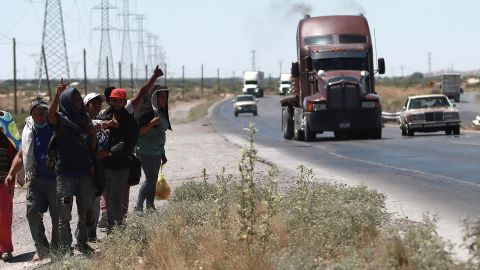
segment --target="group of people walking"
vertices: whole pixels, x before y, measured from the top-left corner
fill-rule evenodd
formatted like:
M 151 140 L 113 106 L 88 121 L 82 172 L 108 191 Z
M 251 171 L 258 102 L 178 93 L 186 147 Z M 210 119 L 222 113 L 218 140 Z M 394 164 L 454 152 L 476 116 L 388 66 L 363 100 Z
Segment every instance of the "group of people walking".
M 25 174 L 25 182 L 28 187 L 26 200 L 27 210 L 27 219 L 36 250 L 33 261 L 47 257 L 54 252 L 61 255 L 73 253 L 73 239 L 70 224 L 72 217 L 72 209 L 75 197 L 78 215 L 78 223 L 74 234 L 77 241 L 75 247 L 82 253 L 89 254 L 94 251 L 87 242 L 96 240 L 97 227 L 106 227 L 107 233 L 111 232 L 114 227 L 122 225 L 128 210 L 131 170 L 131 165 L 134 159 L 139 159 L 146 179 L 141 185 L 135 210 L 141 212 L 146 201 L 146 209 L 154 209 L 155 185 L 161 164 L 167 162 L 165 151 L 165 131 L 171 128 L 168 112 L 168 101 L 169 89 L 159 84 L 163 71 L 157 66 L 151 77 L 131 99 L 127 99 L 127 94 L 124 89 L 113 87 L 106 88 L 103 95 L 96 93 L 90 93 L 83 98 L 78 90 L 70 86 L 62 80 L 56 90 L 55 97 L 50 105 L 41 97 L 34 98 L 30 105 L 30 116 L 26 119 L 20 141 L 20 137 L 10 114 L 0 110 L 0 179 L 4 179 L 4 185 L 0 185 L 0 250 L 3 261 L 11 260 L 13 250 L 11 230 L 15 176 L 23 167 Z M 49 211 L 52 223 L 51 239 L 46 238 L 43 214 Z M 102 110 L 103 101 L 107 103 L 106 109 Z

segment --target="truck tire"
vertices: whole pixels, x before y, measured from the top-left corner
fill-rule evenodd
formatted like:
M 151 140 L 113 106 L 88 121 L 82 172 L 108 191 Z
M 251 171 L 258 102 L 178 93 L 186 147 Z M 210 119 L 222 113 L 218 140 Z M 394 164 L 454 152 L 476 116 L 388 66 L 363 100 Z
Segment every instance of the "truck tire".
M 459 135 L 460 133 L 460 127 L 458 126 L 459 127 L 454 127 L 452 131 L 453 131 L 453 135 Z
M 234 115 L 236 117 L 238 117 L 238 112 L 235 112 Z
M 454 98 L 455 103 L 456 102 L 460 102 L 460 95 L 456 95 Z
M 304 138 L 304 140 L 308 142 L 310 141 L 314 141 L 316 138 L 316 133 L 311 130 L 308 125 L 308 123 L 305 123 Z
M 372 129 L 371 133 L 371 137 L 372 139 L 376 139 L 377 140 L 382 138 L 382 128 L 380 127 L 378 128 L 376 128 Z
M 283 109 L 282 110 L 282 129 L 284 137 L 284 138 L 289 140 L 293 138 L 293 120 L 289 111 L 285 108 Z
M 407 130 L 406 132 L 405 128 L 401 127 L 401 135 L 403 136 L 407 136 Z
M 446 135 L 451 135 L 452 133 L 452 129 L 446 129 L 445 132 Z

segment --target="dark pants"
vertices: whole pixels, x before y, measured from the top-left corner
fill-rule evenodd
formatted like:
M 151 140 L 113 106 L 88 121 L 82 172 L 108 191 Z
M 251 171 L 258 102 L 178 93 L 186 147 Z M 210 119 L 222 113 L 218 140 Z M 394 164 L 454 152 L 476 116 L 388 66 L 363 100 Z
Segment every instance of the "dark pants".
M 77 208 L 81 211 L 78 213 L 79 217 L 77 243 L 81 245 L 87 243 L 87 229 L 93 225 L 93 193 L 92 180 L 90 176 L 75 177 L 63 176 L 59 175 L 57 178 L 57 201 L 59 213 L 59 228 L 61 248 L 66 252 L 71 247 L 72 241 L 72 237 L 70 225 L 73 200 L 73 196 L 76 196 Z
M 119 225 L 123 223 L 124 216 L 123 213 L 123 204 L 125 197 L 125 192 L 127 185 L 129 173 L 129 169 L 105 169 L 105 175 L 106 183 L 104 191 L 105 200 L 107 204 L 108 218 L 108 228 L 112 229 L 114 225 Z
M 32 237 L 35 243 L 36 251 L 41 257 L 46 256 L 51 248 L 56 249 L 59 243 L 59 219 L 58 210 L 56 202 L 56 181 L 54 180 L 35 177 L 31 181 L 30 185 L 27 191 L 26 206 L 27 204 L 27 217 Z M 49 243 L 45 234 L 45 229 L 43 219 L 43 214 L 47 212 L 49 209 L 52 225 L 51 243 Z
M 154 209 L 154 200 L 157 180 L 160 168 L 160 164 L 162 156 L 160 155 L 141 155 L 140 153 L 139 157 L 146 179 L 142 184 L 139 193 L 135 209 L 138 210 L 143 210 L 143 204 L 146 200 L 146 209 Z

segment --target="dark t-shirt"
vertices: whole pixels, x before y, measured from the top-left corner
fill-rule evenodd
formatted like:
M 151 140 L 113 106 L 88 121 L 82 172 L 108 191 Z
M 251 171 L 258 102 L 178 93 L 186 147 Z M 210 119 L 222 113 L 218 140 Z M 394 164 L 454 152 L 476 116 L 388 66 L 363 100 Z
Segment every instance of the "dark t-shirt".
M 53 134 L 52 130 L 48 125 L 41 128 L 34 127 L 34 157 L 35 155 L 34 166 L 35 176 L 43 179 L 54 180 L 57 176 L 53 174 L 47 169 L 46 164 L 47 157 L 48 145 Z
M 58 157 L 56 165 L 56 170 L 58 175 L 70 176 L 71 177 L 90 176 L 92 171 L 92 164 L 91 159 L 92 155 L 91 146 L 91 137 L 84 134 L 80 134 L 69 127 L 65 125 L 63 125 L 61 121 L 57 121 L 57 124 L 53 127 L 58 144 Z

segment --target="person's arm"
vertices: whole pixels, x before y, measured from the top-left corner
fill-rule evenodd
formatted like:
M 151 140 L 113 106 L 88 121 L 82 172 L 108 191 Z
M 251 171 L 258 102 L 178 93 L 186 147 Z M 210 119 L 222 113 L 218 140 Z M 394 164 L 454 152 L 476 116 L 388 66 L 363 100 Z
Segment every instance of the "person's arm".
M 15 175 L 19 172 L 23 165 L 23 157 L 22 150 L 20 149 L 15 156 L 12 162 L 12 164 L 8 173 L 4 181 L 6 185 L 7 185 L 11 184 L 14 180 L 15 179 Z
M 67 84 L 64 83 L 63 78 L 62 78 L 59 85 L 57 87 L 55 96 L 53 101 L 50 107 L 48 114 L 48 120 L 51 125 L 56 125 L 57 121 L 57 116 L 56 114 L 58 109 L 59 101 L 60 96 L 63 91 L 65 91 Z
M 159 125 L 160 123 L 160 117 L 158 116 L 156 117 L 155 117 L 148 123 L 144 125 L 139 128 L 139 134 L 142 135 L 146 134 L 149 130 Z
M 164 75 L 163 71 L 160 69 L 158 65 L 157 65 L 152 76 L 151 77 L 140 89 L 135 96 L 131 99 L 131 103 L 134 109 L 138 107 L 140 104 L 144 96 L 153 88 L 154 84 L 157 79 L 158 78 Z

